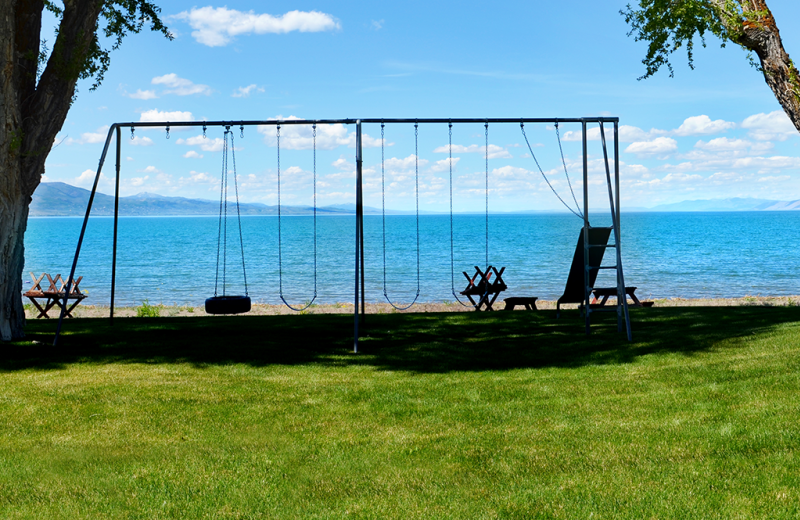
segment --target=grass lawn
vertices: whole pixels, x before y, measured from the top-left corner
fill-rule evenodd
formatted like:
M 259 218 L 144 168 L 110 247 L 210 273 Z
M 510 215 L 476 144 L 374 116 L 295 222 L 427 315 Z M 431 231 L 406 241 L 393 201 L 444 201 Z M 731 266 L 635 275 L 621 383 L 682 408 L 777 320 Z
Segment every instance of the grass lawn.
M 56 321 L 29 321 L 27 341 L 0 345 L 0 510 L 1 518 L 718 518 L 800 518 L 800 307 L 693 308 L 633 309 L 634 343 L 625 342 L 613 315 L 603 316 L 588 339 L 575 310 L 556 320 L 554 312 L 368 315 L 362 354 L 352 354 L 352 315 L 311 315 L 214 318 L 118 319 L 113 328 L 102 318 L 66 321 L 62 347 L 49 347 Z

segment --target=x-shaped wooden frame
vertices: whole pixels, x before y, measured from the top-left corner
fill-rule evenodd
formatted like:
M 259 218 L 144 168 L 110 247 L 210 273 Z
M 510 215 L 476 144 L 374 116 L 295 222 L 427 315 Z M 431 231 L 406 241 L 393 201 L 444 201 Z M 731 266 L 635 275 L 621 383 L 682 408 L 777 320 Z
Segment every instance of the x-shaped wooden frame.
M 474 266 L 476 273 L 471 278 L 466 272 L 462 272 L 469 283 L 466 288 L 460 293 L 468 298 L 478 312 L 484 306 L 486 311 L 490 311 L 494 310 L 492 307 L 501 292 L 506 290 L 507 287 L 502 278 L 505 267 L 500 268 L 500 270 L 490 265 L 484 272 L 478 266 Z M 495 276 L 495 282 L 490 282 L 493 273 Z M 473 296 L 479 296 L 477 303 Z

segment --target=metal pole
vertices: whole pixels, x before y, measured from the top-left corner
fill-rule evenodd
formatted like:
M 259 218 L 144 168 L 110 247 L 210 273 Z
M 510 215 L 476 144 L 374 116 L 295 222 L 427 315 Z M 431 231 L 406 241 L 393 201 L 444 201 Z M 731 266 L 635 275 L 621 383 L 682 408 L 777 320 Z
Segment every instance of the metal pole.
M 620 185 L 619 148 L 619 123 L 614 121 L 614 136 L 615 140 L 614 147 L 615 173 L 616 205 L 617 204 L 616 210 L 617 246 L 617 262 L 620 267 L 620 272 L 622 275 L 621 283 L 625 291 L 624 276 L 622 273 L 621 244 L 621 230 L 620 226 L 621 218 Z M 624 316 L 625 320 L 627 337 L 628 341 L 632 341 L 632 330 L 630 320 L 629 309 L 627 301 L 627 296 L 625 293 L 623 302 Z
M 582 144 L 583 168 L 584 230 L 584 286 L 585 296 L 584 300 L 585 330 L 586 335 L 590 335 L 590 297 L 591 287 L 589 286 L 590 276 L 590 265 L 589 256 L 590 250 L 589 246 L 590 242 L 589 205 L 589 197 L 588 193 L 589 189 L 588 178 L 588 155 L 587 132 L 587 123 L 584 119 L 582 122 Z
M 362 196 L 362 158 L 361 135 L 361 120 L 356 121 L 356 225 L 355 248 L 355 279 L 354 284 L 355 288 L 354 303 L 354 353 L 358 353 L 359 329 L 359 284 L 362 279 L 361 273 L 362 259 L 361 245 L 362 245 L 363 206 L 361 198 Z
M 116 172 L 115 195 L 113 234 L 112 269 L 111 283 L 110 304 L 110 322 L 113 326 L 115 299 L 115 282 L 117 253 L 118 235 L 119 192 L 121 160 L 121 130 L 118 126 L 116 129 Z
M 109 130 L 101 156 L 93 186 L 90 195 L 85 215 L 80 234 L 69 276 L 65 287 L 64 300 L 60 306 L 61 310 L 57 327 L 53 343 L 53 346 L 57 346 L 66 312 L 66 308 L 74 277 L 81 248 L 92 206 L 94 198 L 104 162 L 109 148 L 112 132 L 118 127 L 115 123 Z

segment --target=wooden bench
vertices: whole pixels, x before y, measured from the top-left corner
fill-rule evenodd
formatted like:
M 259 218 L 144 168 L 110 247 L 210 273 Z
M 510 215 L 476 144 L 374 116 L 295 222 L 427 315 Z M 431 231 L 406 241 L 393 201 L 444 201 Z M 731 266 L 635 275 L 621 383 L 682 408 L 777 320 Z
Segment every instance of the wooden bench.
M 592 304 L 597 305 L 601 307 L 605 305 L 610 297 L 617 297 L 617 287 L 612 287 L 610 288 L 597 288 L 593 289 L 593 297 Z M 633 300 L 633 306 L 642 307 L 643 305 L 635 294 L 637 287 L 625 287 L 625 294 Z M 598 298 L 602 298 L 599 304 L 597 302 Z
M 515 306 L 521 305 L 528 310 L 537 310 L 536 303 L 539 297 L 508 297 L 503 300 L 505 304 L 504 310 L 509 311 L 514 310 Z
M 58 273 L 55 277 L 51 277 L 47 272 L 42 274 L 37 278 L 31 271 L 30 275 L 33 280 L 33 287 L 22 295 L 29 298 L 33 305 L 39 310 L 39 315 L 35 318 L 49 318 L 48 313 L 54 306 L 58 306 L 59 309 L 64 308 L 66 317 L 73 317 L 71 313 L 78 304 L 84 299 L 88 297 L 86 294 L 81 293 L 79 287 L 82 277 L 78 277 L 71 286 L 69 294 L 66 294 L 66 287 L 67 283 Z M 45 276 L 50 284 L 46 290 L 42 288 L 41 284 Z M 75 300 L 72 304 L 68 305 L 70 300 Z M 43 304 L 40 300 L 41 299 L 45 300 Z

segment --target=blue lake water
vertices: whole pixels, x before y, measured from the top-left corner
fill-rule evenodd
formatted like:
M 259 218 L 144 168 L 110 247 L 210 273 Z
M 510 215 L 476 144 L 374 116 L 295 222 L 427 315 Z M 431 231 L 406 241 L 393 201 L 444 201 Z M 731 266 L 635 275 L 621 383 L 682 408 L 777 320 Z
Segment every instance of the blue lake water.
M 800 294 L 800 212 L 733 212 L 729 213 L 631 213 L 622 215 L 622 255 L 627 285 L 637 286 L 641 297 L 729 297 Z M 137 305 L 142 302 L 198 305 L 214 294 L 218 217 L 120 217 L 117 265 L 116 305 Z M 507 295 L 528 295 L 555 300 L 563 291 L 582 221 L 569 214 L 489 216 L 489 262 L 506 268 L 504 278 L 509 287 Z M 313 217 L 283 217 L 281 224 L 282 262 L 278 255 L 278 218 L 270 216 L 241 217 L 249 293 L 255 302 L 279 303 L 279 264 L 283 272 L 283 293 L 288 302 L 300 304 L 311 299 L 314 293 Z M 461 272 L 485 263 L 485 215 L 455 215 L 454 220 L 454 280 L 451 284 L 450 216 L 446 215 L 420 216 L 420 301 L 453 301 L 451 286 L 461 291 L 465 282 Z M 354 245 L 354 216 L 326 216 L 317 218 L 317 301 L 323 303 L 353 301 Z M 23 289 L 31 287 L 28 271 L 68 274 L 81 226 L 82 218 L 30 218 L 26 235 L 26 263 Z M 417 290 L 417 240 L 415 216 L 386 216 L 386 285 L 391 299 L 400 304 L 413 300 Z M 104 217 L 90 218 L 77 272 L 93 304 L 108 305 L 110 291 L 113 219 Z M 381 216 L 365 216 L 366 293 L 368 301 L 382 301 L 384 289 L 383 230 Z M 230 222 L 226 294 L 240 294 L 244 291 L 236 220 Z M 597 285 L 614 285 L 612 272 L 604 272 Z M 593 225 L 607 225 L 600 217 L 593 219 Z

